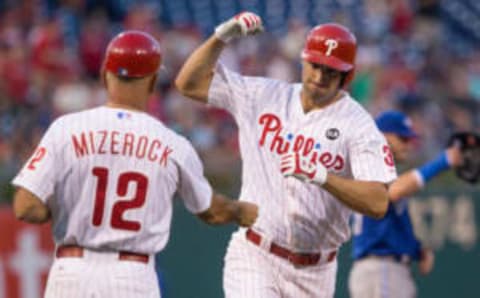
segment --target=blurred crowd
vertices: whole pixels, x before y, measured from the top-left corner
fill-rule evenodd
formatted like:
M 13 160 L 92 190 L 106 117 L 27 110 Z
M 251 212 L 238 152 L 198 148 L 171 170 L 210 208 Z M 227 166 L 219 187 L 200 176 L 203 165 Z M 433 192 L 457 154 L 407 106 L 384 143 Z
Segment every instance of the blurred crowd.
M 136 29 L 148 31 L 161 41 L 164 55 L 158 88 L 150 103 L 150 113 L 190 139 L 203 158 L 207 174 L 227 190 L 238 186 L 240 169 L 236 127 L 231 117 L 221 110 L 208 109 L 182 97 L 174 88 L 172 82 L 185 59 L 213 29 L 218 22 L 195 22 L 202 16 L 195 12 L 194 0 L 177 1 L 187 5 L 192 18 L 184 17 L 176 23 L 166 10 L 173 5 L 171 1 L 99 1 L 77 0 L 57 1 L 25 0 L 21 1 L 0 1 L 0 202 L 9 196 L 9 181 L 32 152 L 46 128 L 57 116 L 102 104 L 106 98 L 99 76 L 104 51 L 110 38 L 121 30 Z M 417 141 L 418 161 L 436 153 L 443 147 L 451 131 L 480 129 L 480 50 L 460 46 L 461 40 L 452 41 L 446 36 L 455 36 L 456 31 L 445 23 L 440 12 L 440 1 L 378 0 L 348 0 L 326 1 L 337 4 L 328 6 L 328 15 L 316 19 L 305 7 L 310 19 L 304 19 L 298 14 L 282 12 L 285 25 L 279 28 L 270 9 L 274 9 L 276 1 L 259 0 L 260 13 L 264 18 L 267 30 L 262 36 L 235 41 L 223 54 L 222 61 L 231 68 L 248 75 L 261 75 L 288 81 L 299 81 L 301 69 L 299 56 L 306 34 L 313 24 L 330 20 L 345 24 L 356 33 L 359 43 L 355 79 L 348 90 L 375 116 L 382 110 L 392 108 L 403 110 L 411 116 L 415 128 L 422 138 Z M 278 3 L 303 3 L 321 9 L 314 1 L 296 1 L 278 0 Z M 236 0 L 234 9 L 248 9 L 241 4 L 253 2 Z M 218 11 L 221 7 L 218 0 L 216 4 L 218 21 L 225 20 Z M 350 10 L 345 8 L 356 9 L 353 18 Z

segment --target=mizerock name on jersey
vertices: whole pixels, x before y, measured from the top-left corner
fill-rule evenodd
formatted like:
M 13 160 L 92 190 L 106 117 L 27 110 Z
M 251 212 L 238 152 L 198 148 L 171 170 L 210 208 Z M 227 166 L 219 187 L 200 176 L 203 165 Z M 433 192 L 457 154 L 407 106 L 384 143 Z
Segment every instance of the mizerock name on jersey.
M 74 151 L 77 158 L 81 158 L 93 154 L 102 155 L 107 154 L 114 155 L 133 156 L 139 159 L 146 158 L 153 162 L 158 162 L 161 166 L 166 166 L 169 155 L 174 151 L 169 146 L 165 145 L 158 139 L 151 139 L 147 136 L 143 135 L 139 136 L 131 132 L 123 133 L 118 131 L 100 130 L 94 131 L 82 132 L 76 135 L 72 134 L 71 138 Z
M 259 124 L 263 126 L 261 136 L 258 144 L 263 147 L 267 146 L 269 150 L 278 154 L 283 154 L 289 151 L 297 152 L 304 156 L 311 156 L 311 162 L 315 163 L 318 162 L 322 163 L 326 168 L 338 171 L 343 169 L 345 163 L 344 159 L 341 155 L 337 154 L 335 156 L 330 152 L 327 151 L 321 152 L 321 146 L 319 142 L 316 142 L 314 138 L 305 136 L 301 134 L 295 136 L 291 133 L 286 133 L 284 137 L 281 134 L 283 127 L 281 120 L 274 114 L 267 113 L 261 115 L 259 118 Z

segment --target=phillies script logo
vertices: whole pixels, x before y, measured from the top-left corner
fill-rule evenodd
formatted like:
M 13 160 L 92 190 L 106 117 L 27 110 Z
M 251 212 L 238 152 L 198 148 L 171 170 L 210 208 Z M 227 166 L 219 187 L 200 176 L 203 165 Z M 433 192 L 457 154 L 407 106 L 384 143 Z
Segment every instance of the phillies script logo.
M 340 170 L 343 169 L 345 163 L 343 157 L 340 155 L 334 155 L 329 152 L 320 152 L 321 144 L 310 137 L 306 137 L 301 134 L 295 136 L 289 132 L 285 137 L 280 134 L 283 127 L 280 119 L 276 115 L 267 113 L 260 116 L 259 123 L 263 128 L 259 143 L 261 147 L 267 146 L 271 152 L 275 152 L 280 155 L 290 151 L 296 152 L 304 156 L 311 156 L 310 162 L 315 163 L 320 162 L 328 169 Z M 266 144 L 268 136 L 270 136 L 269 143 Z

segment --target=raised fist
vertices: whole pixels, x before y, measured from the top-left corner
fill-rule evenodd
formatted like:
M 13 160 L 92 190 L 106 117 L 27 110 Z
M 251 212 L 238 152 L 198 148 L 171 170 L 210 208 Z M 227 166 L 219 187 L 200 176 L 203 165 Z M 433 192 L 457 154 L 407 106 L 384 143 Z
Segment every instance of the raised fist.
M 281 171 L 283 176 L 287 177 L 292 176 L 302 181 L 305 181 L 311 183 L 315 183 L 319 185 L 323 185 L 326 181 L 327 177 L 327 170 L 323 165 L 319 164 L 315 164 L 311 162 L 306 158 L 301 156 L 297 153 L 289 153 L 282 156 L 281 163 Z
M 242 12 L 216 27 L 215 32 L 215 36 L 220 39 L 226 43 L 233 39 L 241 36 L 252 35 L 259 33 L 263 31 L 263 27 L 261 18 L 257 15 L 251 12 Z

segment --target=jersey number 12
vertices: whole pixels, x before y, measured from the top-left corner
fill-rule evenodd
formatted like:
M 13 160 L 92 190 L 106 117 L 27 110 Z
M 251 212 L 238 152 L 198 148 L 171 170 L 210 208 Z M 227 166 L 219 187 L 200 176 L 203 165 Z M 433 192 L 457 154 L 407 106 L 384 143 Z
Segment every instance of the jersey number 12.
M 129 200 L 116 201 L 112 208 L 110 223 L 111 227 L 124 230 L 137 231 L 141 229 L 141 223 L 137 221 L 123 219 L 123 213 L 130 209 L 136 209 L 142 207 L 145 202 L 148 183 L 148 177 L 138 172 L 124 172 L 118 176 L 116 188 L 116 194 L 120 197 L 124 197 L 127 193 L 130 183 L 136 183 L 135 196 Z M 109 180 L 109 169 L 102 167 L 95 167 L 92 171 L 93 175 L 97 178 L 97 184 L 96 188 L 94 210 L 92 220 L 92 224 L 95 226 L 100 226 L 103 220 L 107 187 Z

